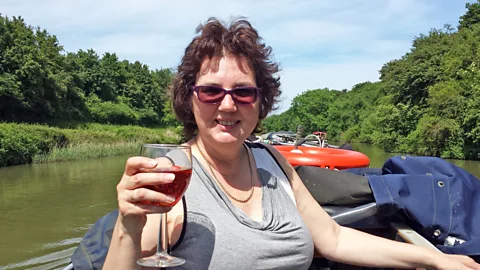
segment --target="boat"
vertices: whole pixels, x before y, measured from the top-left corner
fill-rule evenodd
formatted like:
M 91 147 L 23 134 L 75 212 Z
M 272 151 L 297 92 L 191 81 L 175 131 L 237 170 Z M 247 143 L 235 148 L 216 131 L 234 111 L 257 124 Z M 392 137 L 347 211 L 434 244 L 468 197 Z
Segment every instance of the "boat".
M 480 200 L 476 200 L 480 195 L 480 180 L 462 169 L 442 159 L 434 157 L 395 156 L 386 161 L 382 168 L 355 169 L 342 171 L 327 170 L 308 166 L 299 166 L 294 169 L 316 201 L 338 224 L 376 235 L 388 239 L 418 245 L 436 252 L 467 255 L 480 262 L 480 222 L 479 212 L 474 210 L 480 208 Z M 108 251 L 112 234 L 118 215 L 118 209 L 100 218 L 88 231 L 71 257 L 71 263 L 63 270 L 82 269 L 101 269 Z M 339 269 L 353 269 L 345 265 L 341 265 L 320 257 L 315 257 L 311 269 Z M 371 268 L 380 270 L 386 268 Z
M 298 143 L 298 145 L 309 146 L 314 146 L 324 148 L 339 148 L 339 146 L 329 144 L 327 141 L 327 132 L 316 131 L 308 135 L 304 138 L 305 142 Z
M 339 146 L 333 145 L 327 143 L 327 132 L 316 131 L 302 139 L 297 141 L 297 134 L 290 131 L 279 131 L 277 132 L 271 132 L 264 134 L 260 136 L 262 142 L 273 145 L 301 145 L 309 147 L 335 148 L 339 148 Z
M 261 136 L 263 142 L 274 146 L 289 161 L 292 166 L 311 166 L 335 170 L 341 170 L 353 168 L 367 168 L 370 164 L 369 158 L 364 154 L 356 151 L 348 144 L 344 144 L 340 146 L 331 145 L 327 143 L 327 132 L 316 131 L 297 141 L 297 135 L 290 131 L 281 131 L 279 132 L 271 132 Z
M 296 134 L 294 132 L 290 131 L 276 131 L 272 132 L 266 133 L 260 136 L 262 142 L 273 145 L 276 144 L 292 144 L 295 142 L 295 138 Z

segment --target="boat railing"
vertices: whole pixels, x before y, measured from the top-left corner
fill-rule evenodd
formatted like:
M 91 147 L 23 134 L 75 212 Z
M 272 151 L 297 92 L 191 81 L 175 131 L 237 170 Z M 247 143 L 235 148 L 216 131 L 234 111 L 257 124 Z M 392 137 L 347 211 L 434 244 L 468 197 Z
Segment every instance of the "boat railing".
M 323 140 L 318 136 L 314 134 L 310 134 L 305 137 L 306 142 L 307 140 L 308 142 L 308 139 L 312 137 L 313 137 L 315 141 L 316 139 L 318 142 L 319 146 L 323 148 L 326 147 L 326 140 Z

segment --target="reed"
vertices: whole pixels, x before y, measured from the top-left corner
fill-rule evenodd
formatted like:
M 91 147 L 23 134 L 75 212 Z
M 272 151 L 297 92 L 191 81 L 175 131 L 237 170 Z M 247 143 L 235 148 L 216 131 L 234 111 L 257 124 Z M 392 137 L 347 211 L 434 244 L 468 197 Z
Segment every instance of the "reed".
M 33 157 L 33 163 L 37 163 L 58 162 L 63 161 L 82 160 L 103 157 L 134 154 L 139 151 L 141 142 L 119 142 L 108 144 L 103 143 L 101 144 L 85 143 L 70 145 L 66 147 L 54 147 L 48 154 L 38 154 Z

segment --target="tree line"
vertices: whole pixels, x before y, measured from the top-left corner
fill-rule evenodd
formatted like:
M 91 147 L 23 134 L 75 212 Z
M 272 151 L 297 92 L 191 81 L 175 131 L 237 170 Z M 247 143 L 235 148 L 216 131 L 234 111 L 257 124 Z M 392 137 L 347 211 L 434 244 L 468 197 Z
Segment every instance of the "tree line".
M 151 126 L 167 124 L 172 120 L 168 103 L 166 89 L 174 73 L 170 68 L 152 70 L 146 65 L 139 62 L 120 61 L 115 53 L 106 53 L 100 56 L 92 49 L 66 53 L 55 35 L 51 35 L 45 30 L 27 25 L 22 17 L 9 18 L 0 14 L 0 121 L 9 122 L 38 123 L 47 123 L 51 124 L 89 122 Z
M 288 110 L 280 114 L 269 116 L 263 123 L 264 131 L 295 130 L 298 125 L 304 125 L 306 132 L 327 131 L 331 140 L 372 143 L 387 151 L 439 156 L 446 158 L 480 159 L 480 49 L 480 0 L 466 4 L 466 13 L 460 18 L 457 30 L 448 25 L 441 29 L 433 29 L 427 34 L 422 34 L 414 38 L 411 50 L 402 57 L 384 64 L 380 71 L 380 81 L 359 83 L 350 90 L 319 89 L 306 91 L 294 98 Z M 115 53 L 106 53 L 100 56 L 92 49 L 66 53 L 55 35 L 51 35 L 45 30 L 27 25 L 21 16 L 10 18 L 0 15 L 0 122 L 43 123 L 58 125 L 65 123 L 97 123 L 151 126 L 170 126 L 178 124 L 172 114 L 166 90 L 174 75 L 174 70 L 168 68 L 151 70 L 147 65 L 138 62 L 120 61 Z
M 427 34 L 421 34 L 413 40 L 411 50 L 400 58 L 384 64 L 380 71 L 380 82 L 366 82 L 355 85 L 350 91 L 340 91 L 329 89 L 308 90 L 294 98 L 288 110 L 280 114 L 268 117 L 263 124 L 267 131 L 282 130 L 295 130 L 298 125 L 303 125 L 307 132 L 318 131 L 327 131 L 331 140 L 371 143 L 379 146 L 387 151 L 463 159 L 480 159 L 480 1 L 466 4 L 466 13 L 460 17 L 457 29 L 445 24 L 444 29 L 433 29 Z

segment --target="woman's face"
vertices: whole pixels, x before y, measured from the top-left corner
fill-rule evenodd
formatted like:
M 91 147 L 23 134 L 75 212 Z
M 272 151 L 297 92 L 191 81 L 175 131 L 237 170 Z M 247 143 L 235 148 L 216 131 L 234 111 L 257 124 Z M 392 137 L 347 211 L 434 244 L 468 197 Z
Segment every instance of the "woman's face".
M 203 103 L 199 100 L 196 92 L 192 94 L 193 111 L 198 130 L 199 135 L 205 140 L 221 144 L 235 143 L 242 142 L 249 136 L 256 126 L 259 118 L 260 98 L 253 104 L 236 104 L 230 94 L 225 95 L 222 101 L 215 104 L 207 104 Z M 197 76 L 196 85 L 208 85 L 221 87 L 228 90 L 240 87 L 247 86 L 256 87 L 255 75 L 244 58 L 229 56 L 225 56 L 220 58 L 205 59 Z

